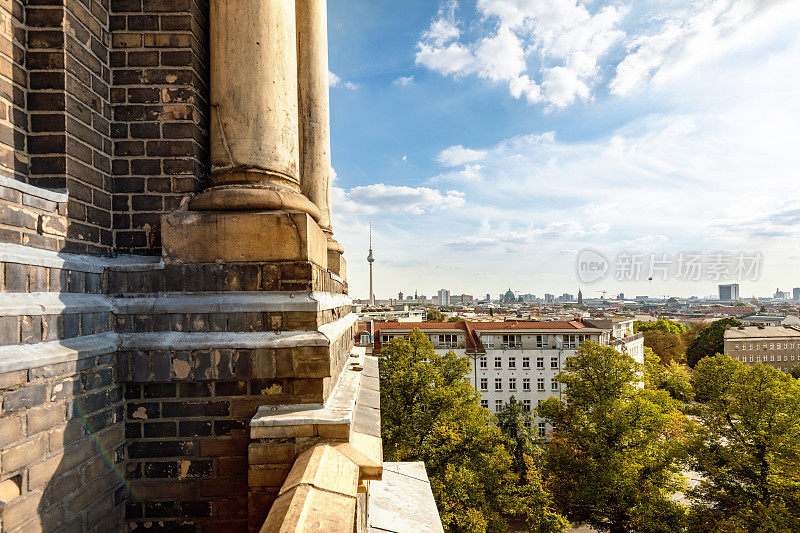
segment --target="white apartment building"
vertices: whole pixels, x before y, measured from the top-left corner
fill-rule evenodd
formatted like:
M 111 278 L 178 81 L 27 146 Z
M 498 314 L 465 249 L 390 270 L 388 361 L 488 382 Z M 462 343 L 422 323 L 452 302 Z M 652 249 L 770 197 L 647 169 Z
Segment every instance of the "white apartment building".
M 406 336 L 413 328 L 419 328 L 431 341 L 437 353 L 453 352 L 470 360 L 470 382 L 481 397 L 481 405 L 496 413 L 513 397 L 530 410 L 549 397 L 562 397 L 561 386 L 555 379 L 567 358 L 573 355 L 583 342 L 590 341 L 613 346 L 620 352 L 630 354 L 639 364 L 644 362 L 644 335 L 633 333 L 633 319 L 600 319 L 587 321 L 541 322 L 526 321 L 437 323 L 433 322 L 407 323 L 375 323 L 374 353 L 379 354 L 381 346 L 397 336 Z M 542 420 L 536 419 L 538 433 L 543 436 L 548 428 Z

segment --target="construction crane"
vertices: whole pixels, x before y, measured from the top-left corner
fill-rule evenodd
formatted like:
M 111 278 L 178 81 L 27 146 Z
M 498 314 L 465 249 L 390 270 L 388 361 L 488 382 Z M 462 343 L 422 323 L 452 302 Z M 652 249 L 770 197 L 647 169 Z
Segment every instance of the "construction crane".
M 602 300 L 604 300 L 606 299 L 606 295 L 608 291 L 604 290 L 600 291 L 599 290 L 595 292 L 597 292 L 602 294 Z

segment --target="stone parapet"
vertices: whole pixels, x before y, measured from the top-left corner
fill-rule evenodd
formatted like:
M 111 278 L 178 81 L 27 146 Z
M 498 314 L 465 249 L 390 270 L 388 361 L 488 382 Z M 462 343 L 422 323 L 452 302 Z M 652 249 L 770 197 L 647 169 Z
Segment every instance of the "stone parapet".
M 369 481 L 380 479 L 382 471 L 382 445 L 380 435 L 380 419 L 371 416 L 371 409 L 379 413 L 379 396 L 370 393 L 378 391 L 377 359 L 364 356 L 364 348 L 354 348 L 333 392 L 324 404 L 315 406 L 291 405 L 261 407 L 250 422 L 249 470 L 250 500 L 250 531 L 296 531 L 313 523 L 335 531 L 351 531 L 356 522 L 357 494 L 366 493 Z M 353 472 L 349 478 L 345 472 Z

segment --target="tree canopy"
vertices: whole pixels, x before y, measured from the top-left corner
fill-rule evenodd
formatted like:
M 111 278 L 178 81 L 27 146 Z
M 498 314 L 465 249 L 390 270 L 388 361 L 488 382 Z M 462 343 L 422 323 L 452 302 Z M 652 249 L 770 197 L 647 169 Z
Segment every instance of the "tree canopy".
M 726 318 L 713 322 L 692 341 L 687 348 L 686 353 L 686 361 L 689 366 L 694 368 L 700 360 L 706 357 L 713 356 L 718 353 L 723 353 L 724 349 L 724 333 L 727 327 L 738 327 L 742 325 L 740 321 L 734 318 Z
M 800 531 L 800 381 L 780 372 L 769 366 L 759 364 L 747 366 L 724 354 L 702 359 L 695 368 L 694 383 L 697 396 L 703 400 L 698 412 L 699 423 L 691 447 L 694 468 L 704 477 L 690 494 L 699 501 L 690 514 L 690 529 L 699 532 L 749 532 Z
M 431 322 L 443 322 L 447 317 L 443 313 L 436 309 L 428 309 L 426 312 L 426 321 Z
M 438 355 L 425 335 L 416 328 L 407 339 L 393 338 L 382 350 L 380 366 L 382 434 L 385 461 L 424 461 L 445 531 L 494 532 L 505 531 L 507 516 L 522 516 L 529 530 L 541 533 L 562 532 L 569 523 L 553 510 L 550 496 L 541 485 L 539 471 L 523 451 L 523 460 L 527 461 L 524 480 L 516 471 L 508 440 L 488 411 L 480 406 L 478 395 L 465 378 L 469 369 L 468 361 L 452 352 Z
M 686 368 L 682 364 L 672 361 L 665 365 L 660 360 L 658 356 L 649 348 L 645 346 L 645 384 L 650 389 L 656 389 L 665 390 L 673 398 L 682 402 L 687 402 L 691 400 L 693 396 L 692 386 L 690 376 Z
M 622 355 L 612 348 L 591 342 L 581 344 L 575 355 L 567 359 L 558 380 L 565 385 L 564 402 L 552 396 L 540 405 L 539 412 L 554 428 L 551 441 L 544 447 L 545 485 L 554 496 L 557 508 L 572 522 L 587 524 L 598 530 L 615 533 L 630 532 L 664 532 L 681 531 L 684 509 L 669 498 L 682 487 L 683 479 L 680 474 L 685 420 L 673 399 L 664 390 L 646 390 L 636 386 L 642 369 L 630 356 Z
M 652 350 L 660 359 L 662 363 L 666 365 L 672 362 L 680 363 L 685 361 L 685 356 L 686 346 L 683 340 L 683 336 L 686 332 L 686 328 L 682 324 L 664 319 L 660 319 L 652 322 L 644 322 L 638 321 L 634 323 L 634 328 L 636 332 L 643 332 L 644 336 L 644 345 Z

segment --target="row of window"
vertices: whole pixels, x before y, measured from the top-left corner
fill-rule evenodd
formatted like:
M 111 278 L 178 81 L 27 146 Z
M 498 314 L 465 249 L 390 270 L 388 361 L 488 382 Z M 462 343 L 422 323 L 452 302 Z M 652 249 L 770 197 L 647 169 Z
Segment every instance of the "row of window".
M 544 438 L 546 430 L 546 422 L 539 422 L 537 426 L 539 436 Z M 495 400 L 495 413 L 499 413 L 502 409 L 503 405 L 503 400 Z M 531 400 L 523 400 L 524 410 L 529 412 L 531 409 Z M 481 402 L 481 406 L 487 409 L 489 408 L 489 404 L 488 400 L 482 399 Z M 527 419 L 524 423 L 526 427 L 530 428 L 530 419 Z
M 768 362 L 768 356 L 770 362 L 784 362 L 795 361 L 795 355 L 781 354 L 770 354 L 769 356 L 765 354 L 763 357 L 763 362 Z M 754 362 L 754 355 L 750 354 L 749 356 L 745 355 L 738 355 L 732 356 L 736 359 L 743 362 L 748 362 L 748 357 L 750 363 Z M 755 362 L 762 362 L 762 355 L 755 355 Z M 800 356 L 798 356 L 798 360 L 800 360 Z
M 763 350 L 788 349 L 795 349 L 795 342 L 785 342 L 781 343 L 780 342 L 776 343 L 763 343 Z M 757 343 L 744 343 L 740 344 L 736 343 L 732 346 L 734 346 L 734 350 L 751 351 L 755 349 L 757 351 L 761 350 L 761 344 Z
M 494 390 L 498 392 L 503 392 L 503 378 L 494 378 Z M 508 391 L 517 391 L 517 378 L 508 378 Z M 531 382 L 530 378 L 522 378 L 522 391 L 531 391 Z M 488 378 L 480 378 L 480 391 L 488 391 Z M 537 391 L 545 391 L 545 378 L 537 378 Z M 559 384 L 556 380 L 551 380 L 551 391 L 559 391 Z
M 559 341 L 560 340 L 562 348 L 576 348 L 584 341 L 590 340 L 590 336 L 585 334 L 567 334 L 563 335 L 535 335 L 536 342 L 535 347 L 541 349 L 558 347 Z M 522 349 L 522 335 L 512 334 L 505 334 L 500 337 L 500 345 L 496 346 L 493 337 L 487 337 L 483 343 L 486 348 Z
M 536 369 L 545 369 L 545 357 L 536 357 Z M 516 369 L 516 357 L 512 356 L 507 358 L 508 369 Z M 484 369 L 488 369 L 488 360 L 486 356 L 479 358 L 479 368 Z M 557 357 L 550 357 L 550 369 L 559 369 L 559 362 Z M 501 357 L 494 357 L 494 369 L 503 369 Z M 522 369 L 530 369 L 530 357 L 522 357 Z

